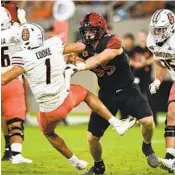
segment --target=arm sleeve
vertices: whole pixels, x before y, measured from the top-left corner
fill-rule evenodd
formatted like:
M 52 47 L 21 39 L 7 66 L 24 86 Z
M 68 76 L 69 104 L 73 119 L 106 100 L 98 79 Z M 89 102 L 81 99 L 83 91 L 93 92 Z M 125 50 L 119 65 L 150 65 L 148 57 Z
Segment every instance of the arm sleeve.
M 107 44 L 107 47 L 105 48 L 110 49 L 120 49 L 122 47 L 122 43 L 120 37 L 116 35 L 113 35 L 110 39 Z
M 20 66 L 24 68 L 24 58 L 19 54 L 14 54 L 11 60 L 12 60 L 12 65 L 15 65 Z

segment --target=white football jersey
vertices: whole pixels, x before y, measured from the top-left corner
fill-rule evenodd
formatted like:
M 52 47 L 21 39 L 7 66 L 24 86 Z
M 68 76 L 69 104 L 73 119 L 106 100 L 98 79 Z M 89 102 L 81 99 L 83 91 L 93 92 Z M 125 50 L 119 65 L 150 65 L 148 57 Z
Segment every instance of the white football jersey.
M 58 37 L 54 37 L 50 39 L 49 39 L 44 42 L 44 46 L 39 47 L 35 49 L 29 50 L 26 49 L 20 52 L 14 54 L 12 58 L 12 64 L 14 65 L 18 65 L 24 68 L 25 72 L 24 73 L 28 81 L 32 91 L 39 106 L 41 112 L 47 112 L 51 111 L 55 109 L 62 104 L 64 100 L 67 96 L 68 95 L 68 91 L 66 87 L 66 82 L 64 74 L 64 70 L 66 65 L 66 63 L 64 59 L 63 52 L 64 47 L 61 41 Z
M 9 29 L 3 30 L 1 32 L 1 74 L 2 74 L 10 69 L 11 69 L 12 65 L 11 63 L 11 59 L 14 53 L 21 51 L 21 47 L 15 43 L 14 38 L 17 34 L 19 27 L 15 26 L 11 26 Z
M 165 67 L 166 67 L 169 73 L 173 80 L 174 82 L 175 80 L 175 34 L 172 34 L 162 46 L 157 46 L 153 39 L 152 34 L 151 36 L 150 32 L 147 38 L 147 46 L 148 48 L 154 55 L 155 60 L 161 61 L 159 62 Z

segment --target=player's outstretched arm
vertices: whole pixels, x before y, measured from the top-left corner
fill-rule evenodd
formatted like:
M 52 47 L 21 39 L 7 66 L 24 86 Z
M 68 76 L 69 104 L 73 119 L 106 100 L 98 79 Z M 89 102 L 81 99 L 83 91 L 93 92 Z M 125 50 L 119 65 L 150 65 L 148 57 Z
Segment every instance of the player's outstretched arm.
M 23 68 L 19 66 L 13 66 L 12 68 L 3 74 L 1 76 L 1 85 L 4 85 L 16 78 L 20 75 L 24 73 L 24 68 Z
M 79 55 L 75 53 L 70 53 L 72 54 L 68 54 L 64 55 L 64 57 L 67 65 L 68 64 L 76 64 L 78 62 L 83 62 L 85 61 L 81 58 L 77 56 Z
M 95 68 L 102 64 L 107 64 L 110 60 L 114 59 L 117 55 L 121 55 L 123 51 L 123 49 L 121 48 L 119 49 L 106 49 L 102 52 L 96 55 L 89 58 L 83 63 L 84 62 L 78 63 L 76 65 L 80 71 L 83 70 L 90 70 Z
M 78 42 L 76 43 L 72 43 L 64 45 L 64 47 L 63 54 L 78 53 L 82 52 L 83 50 L 84 52 L 85 46 L 83 43 Z

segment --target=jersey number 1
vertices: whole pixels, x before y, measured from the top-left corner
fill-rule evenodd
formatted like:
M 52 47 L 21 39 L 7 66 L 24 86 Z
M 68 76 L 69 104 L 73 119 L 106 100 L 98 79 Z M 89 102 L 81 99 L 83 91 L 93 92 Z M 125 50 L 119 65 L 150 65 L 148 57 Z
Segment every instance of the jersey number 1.
M 45 61 L 46 71 L 46 84 L 50 84 L 51 82 L 51 70 L 50 59 L 46 59 Z

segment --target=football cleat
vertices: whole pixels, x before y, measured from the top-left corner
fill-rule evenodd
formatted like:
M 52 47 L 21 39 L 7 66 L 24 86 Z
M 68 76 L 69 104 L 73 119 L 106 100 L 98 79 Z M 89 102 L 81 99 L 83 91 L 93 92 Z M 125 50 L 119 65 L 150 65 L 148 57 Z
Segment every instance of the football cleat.
M 94 166 L 92 167 L 86 172 L 81 175 L 104 175 L 105 169 L 105 167 L 102 167 L 102 170 L 101 168 L 97 168 Z
M 19 154 L 15 156 L 12 156 L 12 164 L 16 164 L 29 163 L 27 164 L 34 162 L 32 160 L 25 158 L 20 154 Z
M 9 148 L 5 148 L 5 151 L 3 156 L 1 160 L 3 161 L 7 161 L 12 159 L 12 155 L 10 149 Z
M 159 163 L 160 161 L 159 166 L 160 168 L 166 170 L 167 170 L 171 173 L 175 173 L 175 159 L 165 159 L 159 158 Z
M 121 136 L 127 131 L 134 126 L 137 120 L 136 119 L 136 118 L 129 116 L 131 117 L 129 117 L 126 119 L 119 121 L 121 122 L 116 122 L 116 126 L 115 123 L 113 129 L 116 130 L 117 133 Z
M 147 156 L 147 161 L 149 165 L 153 168 L 155 168 L 159 166 L 159 160 L 155 153 L 153 153 Z
M 74 164 L 72 164 L 72 166 L 77 168 L 78 170 L 82 170 L 86 168 L 88 164 L 89 163 L 83 160 L 80 160 Z

